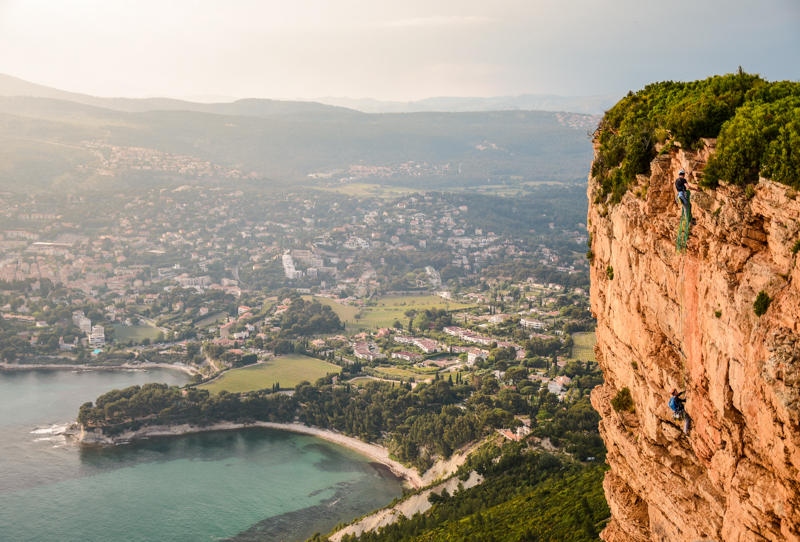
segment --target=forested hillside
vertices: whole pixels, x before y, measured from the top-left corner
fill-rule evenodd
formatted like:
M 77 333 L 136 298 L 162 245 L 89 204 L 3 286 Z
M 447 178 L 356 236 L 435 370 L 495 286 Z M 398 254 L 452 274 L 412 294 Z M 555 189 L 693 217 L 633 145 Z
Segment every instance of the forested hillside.
M 576 462 L 563 460 L 552 454 L 537 451 L 520 444 L 507 444 L 503 449 L 490 445 L 479 451 L 460 471 L 465 474 L 472 468 L 485 477 L 485 482 L 475 487 L 453 493 L 431 494 L 429 501 L 435 505 L 426 513 L 402 519 L 375 532 L 366 532 L 360 536 L 344 535 L 341 542 L 447 542 L 451 541 L 484 542 L 595 542 L 610 514 L 602 489 L 602 481 L 606 468 L 599 465 L 586 466 Z M 325 539 L 319 536 L 308 542 Z
M 131 113 L 51 98 L 23 97 L 0 97 L 0 181 L 4 190 L 92 187 L 154 186 L 197 183 L 212 184 L 227 183 L 230 176 L 219 173 L 221 168 L 235 169 L 245 176 L 238 181 L 259 183 L 316 182 L 309 174 L 335 182 L 353 175 L 384 184 L 424 188 L 467 186 L 508 181 L 582 181 L 591 159 L 591 146 L 584 130 L 563 124 L 556 112 L 516 111 L 449 113 L 369 114 L 328 106 L 310 110 L 287 107 L 267 107 L 272 113 L 264 114 L 265 106 L 259 102 L 230 104 L 213 112 L 166 110 Z M 191 167 L 163 170 L 142 161 L 119 161 L 119 154 L 151 154 L 164 153 L 158 160 L 187 156 L 199 162 Z

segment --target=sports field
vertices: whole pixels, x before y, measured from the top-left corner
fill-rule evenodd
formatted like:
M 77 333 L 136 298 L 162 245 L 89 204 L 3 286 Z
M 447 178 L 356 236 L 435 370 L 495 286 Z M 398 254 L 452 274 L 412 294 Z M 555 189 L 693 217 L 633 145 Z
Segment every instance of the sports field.
M 375 307 L 366 307 L 362 316 L 358 321 L 352 320 L 348 321 L 348 329 L 362 329 L 378 327 L 391 327 L 396 319 L 407 326 L 408 320 L 404 313 L 411 309 L 421 312 L 427 309 L 434 308 L 452 310 L 460 310 L 475 306 L 446 300 L 438 296 L 429 295 L 425 296 L 395 296 L 379 298 Z
M 588 361 L 596 362 L 594 347 L 596 343 L 596 336 L 594 332 L 577 332 L 572 334 L 574 344 L 572 348 L 571 357 L 585 362 Z
M 212 382 L 197 387 L 207 389 L 210 393 L 216 394 L 223 390 L 235 393 L 239 393 L 271 388 L 273 384 L 278 383 L 282 389 L 292 388 L 305 379 L 313 384 L 317 379 L 325 376 L 329 373 L 340 373 L 341 367 L 310 357 L 293 354 L 269 360 L 264 363 L 231 370 Z
M 160 330 L 155 327 L 148 325 L 141 325 L 129 326 L 119 325 L 115 327 L 114 338 L 120 342 L 126 343 L 130 340 L 134 340 L 134 343 L 139 343 L 146 338 L 153 340 Z

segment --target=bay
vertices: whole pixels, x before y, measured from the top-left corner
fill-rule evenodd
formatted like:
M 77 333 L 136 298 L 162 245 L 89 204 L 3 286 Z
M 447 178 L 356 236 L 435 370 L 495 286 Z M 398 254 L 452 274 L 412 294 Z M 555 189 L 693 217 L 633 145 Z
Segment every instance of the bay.
M 82 447 L 52 433 L 52 429 L 74 420 L 79 405 L 111 389 L 154 381 L 181 385 L 188 377 L 177 371 L 151 370 L 144 372 L 97 372 L 37 371 L 0 373 L 0 539 L 11 542 L 55 540 L 68 541 L 206 541 L 230 539 L 236 541 L 304 540 L 316 532 L 328 532 L 337 522 L 346 521 L 386 504 L 401 494 L 401 483 L 382 467 L 346 448 L 309 436 L 258 428 L 158 438 L 112 447 Z

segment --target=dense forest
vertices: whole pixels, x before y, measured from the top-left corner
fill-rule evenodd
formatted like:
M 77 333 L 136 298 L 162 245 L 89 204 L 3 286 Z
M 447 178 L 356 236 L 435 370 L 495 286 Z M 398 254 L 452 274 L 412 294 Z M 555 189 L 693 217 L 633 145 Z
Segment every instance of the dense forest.
M 659 153 L 667 152 L 676 144 L 689 149 L 703 147 L 703 138 L 718 138 L 716 154 L 710 160 L 701 179 L 701 186 L 712 187 L 721 181 L 742 185 L 756 181 L 762 176 L 795 188 L 800 188 L 800 157 L 795 149 L 800 138 L 800 82 L 768 82 L 758 76 L 745 73 L 740 68 L 738 73 L 685 83 L 669 81 L 649 85 L 636 93 L 632 92 L 606 113 L 595 135 L 600 144 L 598 157 L 594 164 L 592 174 L 601 180 L 601 190 L 595 203 L 618 202 L 638 175 L 649 173 L 650 162 Z
M 203 425 L 219 421 L 245 422 L 258 420 L 263 421 L 290 422 L 294 415 L 295 403 L 287 396 L 279 394 L 253 393 L 243 397 L 223 391 L 214 397 L 205 390 L 191 389 L 185 392 L 177 387 L 164 384 L 149 383 L 142 386 L 134 386 L 120 390 L 113 390 L 99 397 L 93 406 L 91 402 L 83 404 L 79 409 L 78 423 L 88 427 L 104 427 L 104 433 L 112 435 L 127 429 L 133 429 L 150 424 L 187 423 Z
M 300 298 L 294 298 L 287 309 L 283 314 L 280 323 L 282 337 L 310 336 L 316 334 L 333 333 L 345 329 L 339 317 L 329 305 L 323 305 L 316 301 L 305 301 Z

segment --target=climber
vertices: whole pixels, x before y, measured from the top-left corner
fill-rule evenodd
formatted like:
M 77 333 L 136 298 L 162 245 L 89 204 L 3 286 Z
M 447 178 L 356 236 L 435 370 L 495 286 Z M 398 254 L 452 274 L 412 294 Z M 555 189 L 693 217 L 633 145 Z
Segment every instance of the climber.
M 676 420 L 683 418 L 684 422 L 684 427 L 683 429 L 684 433 L 688 435 L 690 423 L 689 417 L 686 413 L 684 407 L 684 401 L 681 397 L 685 392 L 685 390 L 680 392 L 673 388 L 671 391 L 671 397 L 669 401 L 669 406 L 673 413 Z
M 688 197 L 687 198 L 688 185 L 685 178 L 685 172 L 682 168 L 679 172 L 679 176 L 675 182 L 675 186 L 678 192 L 676 199 L 682 204 L 683 212 L 685 214 L 687 213 Z M 691 223 L 692 226 L 696 225 L 696 221 L 693 219 Z

